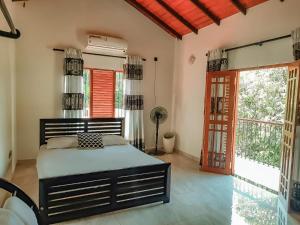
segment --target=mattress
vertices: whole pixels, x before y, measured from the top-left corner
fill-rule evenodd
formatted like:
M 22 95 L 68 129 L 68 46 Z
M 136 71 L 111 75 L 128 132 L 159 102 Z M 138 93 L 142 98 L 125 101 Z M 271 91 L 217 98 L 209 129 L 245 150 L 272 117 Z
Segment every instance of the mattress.
M 37 159 L 37 164 L 38 178 L 41 179 L 72 175 L 82 174 L 112 170 L 124 169 L 134 167 L 164 164 L 163 161 L 148 155 L 130 145 L 117 145 L 115 146 L 107 146 L 102 149 L 88 150 L 83 150 L 71 148 L 69 149 L 50 149 L 48 150 L 42 146 Z

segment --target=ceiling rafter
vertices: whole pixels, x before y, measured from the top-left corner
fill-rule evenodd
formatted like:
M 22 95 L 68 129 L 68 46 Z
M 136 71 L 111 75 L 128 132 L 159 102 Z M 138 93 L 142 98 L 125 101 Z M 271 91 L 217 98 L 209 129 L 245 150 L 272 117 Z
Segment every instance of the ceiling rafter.
M 232 4 L 238 9 L 239 9 L 239 11 L 243 13 L 245 16 L 247 13 L 247 8 L 239 1 L 241 0 L 231 0 Z
M 125 0 L 126 2 L 135 8 L 150 19 L 155 23 L 161 27 L 163 29 L 173 36 L 181 40 L 182 40 L 182 35 L 178 33 L 178 32 L 168 25 L 157 16 L 135 0 Z
M 220 25 L 221 21 L 221 19 L 217 16 L 202 3 L 198 1 L 200 0 L 190 0 L 194 5 L 210 18 L 215 23 L 218 25 Z
M 183 24 L 192 31 L 196 34 L 198 34 L 198 29 L 194 26 L 182 16 L 175 10 L 171 7 L 165 2 L 162 0 L 156 0 L 158 4 L 159 4 L 172 15 Z
M 124 0 L 129 4 L 145 16 L 146 16 L 167 32 L 178 39 L 182 39 L 183 36 L 192 32 L 198 33 L 200 28 L 201 29 L 214 23 L 220 26 L 221 20 L 241 12 L 245 15 L 250 8 L 268 1 L 270 0 L 223 0 L 217 3 L 213 0 Z M 282 2 L 285 0 L 276 0 Z

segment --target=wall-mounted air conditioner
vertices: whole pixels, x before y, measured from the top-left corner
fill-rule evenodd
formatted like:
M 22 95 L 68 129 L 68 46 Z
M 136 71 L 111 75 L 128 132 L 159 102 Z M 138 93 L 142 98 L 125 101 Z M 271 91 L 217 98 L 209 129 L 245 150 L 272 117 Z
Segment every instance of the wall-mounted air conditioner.
M 122 39 L 105 36 L 97 35 L 88 35 L 88 43 L 85 51 L 92 52 L 103 54 L 118 55 L 122 55 L 122 56 L 127 54 L 128 43 L 124 40 Z

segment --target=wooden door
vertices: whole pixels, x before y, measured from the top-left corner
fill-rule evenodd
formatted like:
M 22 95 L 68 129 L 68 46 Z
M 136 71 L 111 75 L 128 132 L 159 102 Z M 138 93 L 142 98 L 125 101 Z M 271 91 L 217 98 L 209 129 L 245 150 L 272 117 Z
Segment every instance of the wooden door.
M 289 66 L 288 78 L 287 83 L 287 92 L 286 109 L 284 122 L 283 133 L 281 156 L 280 182 L 279 191 L 279 199 L 281 202 L 283 207 L 289 212 L 290 197 L 290 193 L 292 181 L 292 171 L 295 140 L 296 128 L 296 119 L 298 110 L 299 92 L 299 65 L 295 64 Z
M 230 175 L 233 173 L 234 142 L 235 134 L 237 99 L 238 71 L 221 71 L 219 72 L 211 72 L 207 73 L 205 103 L 204 133 L 203 146 L 202 169 L 206 171 Z

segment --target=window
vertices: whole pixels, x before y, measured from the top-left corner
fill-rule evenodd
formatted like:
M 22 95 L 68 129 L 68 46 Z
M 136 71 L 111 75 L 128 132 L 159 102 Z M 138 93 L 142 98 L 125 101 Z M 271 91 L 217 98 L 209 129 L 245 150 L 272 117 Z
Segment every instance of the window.
M 84 69 L 83 74 L 84 93 L 84 110 L 84 114 L 83 112 L 84 117 L 90 117 L 90 82 L 91 70 L 89 69 Z
M 123 72 L 119 71 L 118 70 L 115 74 L 116 83 L 115 84 L 115 113 L 116 117 L 123 117 L 125 116 L 123 106 L 123 95 L 124 91 L 123 80 Z
M 93 117 L 114 117 L 115 113 L 114 114 L 115 99 L 114 101 L 115 95 L 115 75 L 114 71 L 100 70 L 92 70 L 91 82 L 90 89 L 90 116 Z
M 124 117 L 123 104 L 123 72 L 119 71 L 106 70 L 96 69 L 84 69 L 84 74 L 83 78 L 84 82 L 84 117 Z

